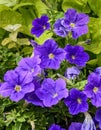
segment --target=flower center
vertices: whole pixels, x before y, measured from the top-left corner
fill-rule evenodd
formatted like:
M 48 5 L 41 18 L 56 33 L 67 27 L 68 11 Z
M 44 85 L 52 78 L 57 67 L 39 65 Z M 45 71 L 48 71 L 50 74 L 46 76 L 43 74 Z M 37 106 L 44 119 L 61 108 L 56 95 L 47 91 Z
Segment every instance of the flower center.
M 94 93 L 98 92 L 98 88 L 96 87 L 94 87 L 93 90 Z
M 54 58 L 54 54 L 51 53 L 48 55 L 49 59 L 53 59 Z
M 31 69 L 31 72 L 34 72 L 34 69 Z
M 43 29 L 46 29 L 46 26 L 44 24 Z
M 53 96 L 53 98 L 56 98 L 58 95 L 56 92 Z
M 75 56 L 73 54 L 72 57 L 73 61 L 75 58 Z
M 75 26 L 75 24 L 74 23 L 70 23 L 70 25 L 73 29 Z
M 16 89 L 14 90 L 18 92 L 21 91 L 21 86 L 20 85 L 16 85 L 14 89 Z
M 78 98 L 77 101 L 80 105 L 82 102 L 80 98 Z

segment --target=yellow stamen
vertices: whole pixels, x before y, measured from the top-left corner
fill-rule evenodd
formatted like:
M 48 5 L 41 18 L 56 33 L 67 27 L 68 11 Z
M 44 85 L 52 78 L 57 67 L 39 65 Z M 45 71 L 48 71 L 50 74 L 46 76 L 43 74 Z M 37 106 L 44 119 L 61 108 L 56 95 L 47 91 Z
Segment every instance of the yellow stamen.
M 54 54 L 51 53 L 48 55 L 49 59 L 53 59 L 54 58 Z
M 80 98 L 78 98 L 77 101 L 80 105 L 82 102 Z
M 56 92 L 53 96 L 53 98 L 56 98 L 58 95 Z
M 96 87 L 94 87 L 93 90 L 94 93 L 98 92 L 98 88 Z
M 76 56 L 72 55 L 72 59 L 75 59 L 75 57 Z
M 18 92 L 21 91 L 21 86 L 20 85 L 16 85 L 14 89 L 16 89 L 14 90 Z
M 31 69 L 31 72 L 34 72 L 34 69 Z
M 46 26 L 43 26 L 43 29 L 46 29 Z
M 74 23 L 70 23 L 70 26 L 74 28 L 75 26 L 75 24 Z

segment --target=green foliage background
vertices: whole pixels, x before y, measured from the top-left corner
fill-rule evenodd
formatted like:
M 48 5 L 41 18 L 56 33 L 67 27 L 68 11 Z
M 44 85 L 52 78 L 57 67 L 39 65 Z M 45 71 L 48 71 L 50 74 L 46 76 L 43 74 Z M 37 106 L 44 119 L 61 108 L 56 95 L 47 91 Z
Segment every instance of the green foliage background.
M 90 60 L 87 65 L 85 69 L 84 67 L 84 72 L 87 71 L 84 77 L 82 78 L 83 79 L 76 84 L 75 83 L 75 87 L 79 87 L 81 89 L 83 88 L 86 82 L 86 80 L 87 72 L 93 71 L 96 67 L 101 66 L 101 7 L 101 0 L 93 1 L 95 0 L 0 0 L 0 81 L 3 81 L 3 76 L 6 71 L 10 69 L 12 69 L 16 67 L 18 62 L 21 58 L 29 55 L 30 56 L 33 50 L 30 44 L 29 39 L 33 39 L 35 40 L 40 44 L 41 44 L 47 39 L 52 37 L 58 42 L 60 46 L 64 46 L 68 43 L 73 42 L 74 44 L 78 44 L 84 46 L 85 50 L 89 53 L 90 57 Z M 46 130 L 49 126 L 51 124 L 55 122 L 59 124 L 64 127 L 68 126 L 68 124 L 72 121 L 79 121 L 83 120 L 83 116 L 82 114 L 78 115 L 79 117 L 80 118 L 73 116 L 73 118 L 70 114 L 69 116 L 67 108 L 65 107 L 63 103 L 59 103 L 59 104 L 51 108 L 42 108 L 34 106 L 23 101 L 17 103 L 13 102 L 6 98 L 0 97 L 0 130 L 31 130 L 34 126 L 35 125 L 35 130 Z M 56 19 L 63 17 L 64 12 L 70 8 L 75 8 L 77 11 L 86 13 L 90 16 L 89 29 L 89 33 L 81 37 L 76 41 L 68 38 L 68 36 L 66 39 L 58 37 L 52 32 L 53 25 Z M 32 21 L 36 18 L 41 16 L 43 14 L 47 14 L 50 18 L 50 22 L 52 26 L 51 31 L 47 31 L 39 38 L 35 38 L 30 32 L 32 25 Z M 93 114 L 96 108 L 92 107 L 90 112 Z M 90 43 L 86 45 L 87 40 L 91 42 Z M 50 73 L 50 78 L 52 75 L 52 73 Z

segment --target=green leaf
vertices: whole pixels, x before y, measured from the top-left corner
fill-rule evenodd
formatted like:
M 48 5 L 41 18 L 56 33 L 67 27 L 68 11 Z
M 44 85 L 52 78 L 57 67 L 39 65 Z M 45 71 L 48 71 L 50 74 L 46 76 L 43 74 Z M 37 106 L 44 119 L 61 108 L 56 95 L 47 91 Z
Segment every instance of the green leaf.
M 0 43 L 4 46 L 11 42 L 12 40 L 10 38 L 6 38 Z
M 18 44 L 21 45 L 30 45 L 30 43 L 28 39 L 29 38 L 18 38 L 17 41 Z
M 1 28 L 0 29 L 0 43 L 3 38 L 5 33 L 5 30 Z
M 96 1 L 92 0 L 88 0 L 88 2 L 90 6 L 90 7 L 94 12 L 97 16 L 101 17 L 101 0 L 94 0 Z
M 52 37 L 53 33 L 48 31 L 45 31 L 39 38 L 35 38 L 36 42 L 39 44 L 43 44 L 46 40 Z
M 21 24 L 17 24 L 11 25 L 12 24 L 5 26 L 4 29 L 8 31 L 13 32 L 18 31 L 18 30 L 21 26 Z
M 4 10 L 12 10 L 10 8 L 4 5 L 1 5 L 0 3 L 0 12 Z
M 0 27 L 4 27 L 8 25 L 20 24 L 23 25 L 25 23 L 23 18 L 20 13 L 12 11 L 8 11 L 4 10 L 5 11 L 0 12 Z
M 32 3 L 28 3 L 30 2 L 26 3 L 27 2 L 23 3 L 17 4 L 16 7 L 15 5 L 13 9 L 14 11 L 20 8 L 20 7 L 29 6 L 34 6 L 34 4 Z
M 85 85 L 86 85 L 87 81 L 88 80 L 82 80 L 84 81 L 80 81 L 75 84 L 74 87 L 78 88 L 79 90 L 83 90 Z
M 46 14 L 47 12 L 48 7 L 40 0 L 33 0 L 33 2 L 35 6 L 36 12 L 39 18 L 42 14 Z
M 84 46 L 86 50 L 93 52 L 95 54 L 99 54 L 101 51 L 101 18 L 90 18 L 89 29 L 89 35 L 90 35 L 89 39 L 91 39 L 91 43 L 89 44 L 83 44 L 83 46 Z
M 24 47 L 21 52 L 25 54 L 23 55 L 28 55 L 32 53 L 33 50 L 32 47 Z
M 62 9 L 65 11 L 70 8 L 73 8 L 79 11 L 84 12 L 90 12 L 90 10 L 88 6 L 87 5 L 87 0 L 74 0 L 76 1 L 72 0 L 63 0 Z
M 16 47 L 16 43 L 12 41 L 12 42 L 9 43 L 8 46 L 9 49 Z
M 98 66 L 101 66 L 101 53 L 97 55 L 97 60 Z
M 98 59 L 94 59 L 89 61 L 86 63 L 93 66 L 96 66 L 98 62 Z
M 18 0 L 0 0 L 0 4 L 2 4 L 8 6 L 8 7 L 16 5 L 18 2 Z
M 13 125 L 13 130 L 21 130 L 22 123 L 20 122 L 16 122 L 14 126 Z

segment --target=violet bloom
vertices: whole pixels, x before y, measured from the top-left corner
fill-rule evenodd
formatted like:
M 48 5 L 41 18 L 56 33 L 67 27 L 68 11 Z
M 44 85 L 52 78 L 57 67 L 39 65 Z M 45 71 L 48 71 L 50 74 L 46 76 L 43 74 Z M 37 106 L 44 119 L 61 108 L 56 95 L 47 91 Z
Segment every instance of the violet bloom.
M 71 125 L 70 125 L 68 130 L 81 130 L 82 123 L 74 122 L 72 122 Z
M 84 53 L 84 48 L 82 46 L 78 46 L 78 45 L 73 46 L 69 44 L 65 47 L 66 55 L 66 60 L 72 64 L 74 64 L 81 67 L 84 67 L 89 59 L 89 55 L 85 52 Z
M 32 46 L 32 47 L 36 48 L 38 45 L 34 40 L 30 40 L 30 42 Z
M 41 89 L 40 87 L 36 92 L 37 96 L 41 99 L 39 100 L 43 100 L 43 102 L 44 106 L 49 107 L 53 106 L 51 105 L 56 105 L 60 100 L 67 97 L 68 95 L 68 90 L 66 88 L 66 84 L 64 80 L 59 78 L 59 80 L 58 78 L 55 82 L 53 79 L 49 78 L 45 79 L 44 80 L 42 83 Z
M 98 123 L 99 121 L 99 127 L 101 130 L 101 108 L 100 108 L 96 111 L 95 118 Z
M 4 76 L 4 79 L 5 81 L 0 88 L 0 94 L 5 97 L 10 97 L 11 100 L 17 102 L 23 98 L 25 94 L 30 92 L 34 91 L 34 84 L 32 83 L 32 79 L 33 80 L 31 76 L 26 73 L 17 73 L 16 71 L 12 70 L 9 71 L 8 70 Z
M 18 71 L 24 71 L 33 76 L 34 76 L 38 75 L 41 71 L 40 65 L 41 61 L 41 60 L 38 55 L 37 56 L 31 57 L 32 58 L 28 57 L 24 58 L 19 61 L 18 66 L 16 69 L 16 71 L 20 72 Z
M 87 33 L 88 31 L 88 26 L 87 25 L 89 21 L 89 19 L 88 15 L 87 15 L 83 13 L 79 13 L 74 9 L 68 9 L 66 13 L 65 12 L 64 24 L 62 25 L 66 26 L 64 27 L 68 29 L 68 31 L 72 33 L 72 37 L 75 39 L 76 39 L 82 35 Z
M 35 76 L 33 82 L 35 86 L 35 90 L 33 92 L 27 93 L 24 97 L 24 98 L 28 103 L 32 103 L 33 105 L 38 106 L 44 107 L 42 99 L 41 101 L 36 94 L 37 88 L 38 90 L 41 86 L 40 82 L 40 78 L 36 77 Z
M 87 99 L 86 95 L 82 92 L 74 88 L 73 87 L 70 91 L 70 95 L 65 99 L 64 100 L 64 101 L 67 107 L 68 105 L 69 109 L 70 114 L 75 115 L 81 112 L 86 112 L 88 109 Z
M 4 82 L 0 82 L 0 88 L 1 86 L 3 83 Z
M 101 130 L 99 126 L 99 123 L 94 117 L 93 120 L 95 124 L 96 130 Z
M 60 127 L 59 125 L 53 124 L 52 124 L 48 130 L 65 130 L 65 129 Z
M 57 35 L 62 37 L 66 37 L 68 33 L 69 30 L 65 28 L 63 22 L 64 24 L 64 18 L 60 18 L 62 19 L 59 19 L 55 22 L 54 27 L 54 31 L 56 34 Z
M 85 119 L 82 125 L 81 130 L 96 130 L 96 128 L 94 122 L 92 118 L 88 112 L 84 113 L 85 115 Z
M 32 27 L 31 32 L 33 35 L 36 35 L 36 37 L 40 37 L 44 32 L 45 30 L 49 30 L 50 29 L 50 25 L 48 21 L 49 21 L 49 20 L 48 16 L 44 15 L 39 18 L 35 18 L 37 19 L 33 20 L 32 25 L 35 27 Z
M 68 79 L 75 79 L 80 73 L 80 71 L 77 67 L 73 66 L 74 67 L 67 68 L 66 72 L 65 73 L 65 77 Z
M 65 54 L 66 54 L 64 50 L 65 49 L 59 48 L 58 47 L 58 46 L 56 42 L 52 39 L 47 39 L 49 40 L 46 40 L 44 44 L 39 47 L 36 48 L 36 49 L 40 54 L 41 62 L 40 66 L 41 64 L 41 68 L 44 68 L 57 69 L 60 67 L 60 63 L 65 59 Z
M 94 72 L 97 74 L 99 74 L 101 77 L 101 67 L 97 67 Z
M 91 102 L 94 106 L 98 107 L 101 106 L 101 79 L 99 75 L 95 73 L 91 73 L 88 77 L 88 82 L 85 87 L 84 89 L 84 93 L 86 94 L 88 98 L 91 98 Z

